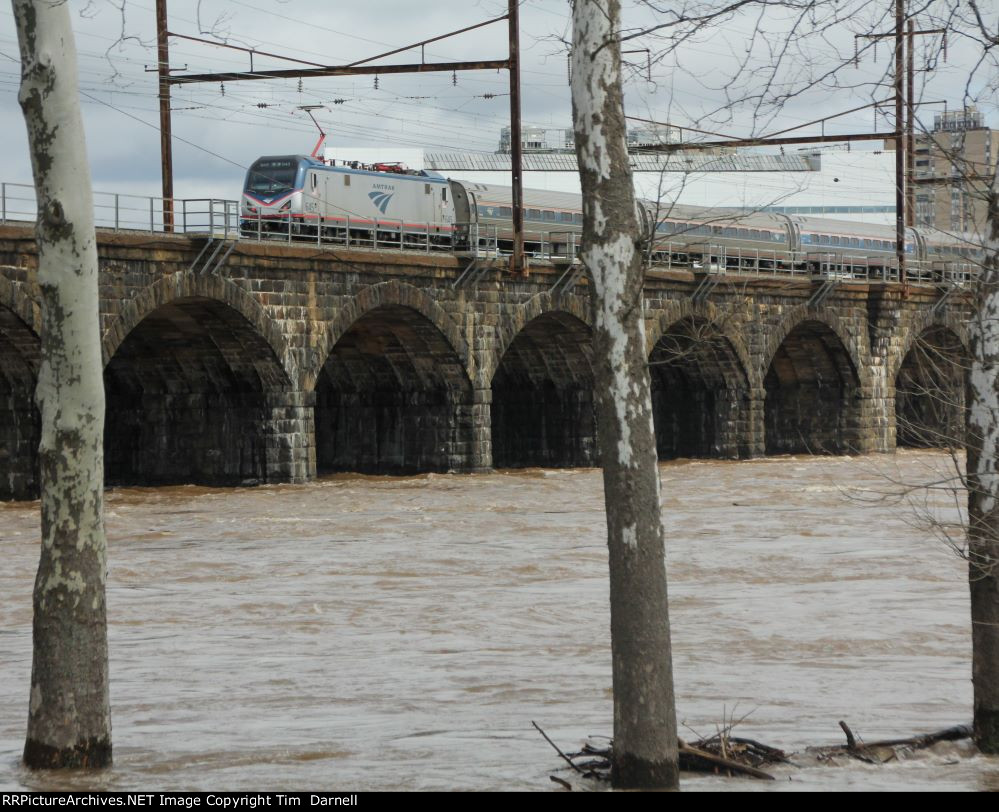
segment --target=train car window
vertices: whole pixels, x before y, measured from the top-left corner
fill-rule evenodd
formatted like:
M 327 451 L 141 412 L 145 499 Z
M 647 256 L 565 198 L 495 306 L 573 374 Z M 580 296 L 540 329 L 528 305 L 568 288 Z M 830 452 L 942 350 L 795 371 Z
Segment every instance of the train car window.
M 801 244 L 812 244 L 814 235 L 810 234 L 801 234 Z
M 556 212 L 546 210 L 542 212 L 544 221 L 549 222 L 557 222 L 557 216 Z
M 351 184 L 351 177 L 348 173 L 343 176 L 344 182 L 344 186 L 350 186 Z
M 578 225 L 583 225 L 583 213 L 573 213 L 573 222 Z
M 499 208 L 500 216 L 505 217 L 512 217 L 512 208 L 504 206 Z
M 737 236 L 737 229 L 729 227 L 723 228 L 723 236 L 728 237 L 733 237 Z
M 754 229 L 750 231 L 750 235 L 751 239 L 755 239 L 756 240 L 760 239 L 761 235 L 759 230 Z
M 560 216 L 560 222 L 569 224 L 573 223 L 573 212 L 562 212 Z
M 851 247 L 859 247 L 860 245 L 860 240 L 857 238 L 852 238 L 851 237 L 850 242 Z
M 830 245 L 830 237 L 827 235 L 819 235 L 819 243 L 822 245 Z
M 540 220 L 541 218 L 539 209 L 528 209 L 526 212 L 526 218 L 534 220 Z
M 723 228 L 720 226 L 712 226 L 711 229 L 712 233 L 716 235 L 719 235 L 723 233 Z

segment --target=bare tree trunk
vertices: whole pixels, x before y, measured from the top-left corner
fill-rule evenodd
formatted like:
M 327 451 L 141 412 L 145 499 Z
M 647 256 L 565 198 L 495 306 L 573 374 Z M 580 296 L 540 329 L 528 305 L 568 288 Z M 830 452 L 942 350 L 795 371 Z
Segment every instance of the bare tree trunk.
M 997 168 L 987 195 L 989 235 L 985 245 L 985 259 L 975 294 L 975 314 L 969 325 L 971 361 L 968 389 L 967 469 L 969 514 L 968 547 L 973 652 L 974 734 L 979 748 L 986 753 L 999 754 L 999 568 L 999 424 L 999 172 Z
M 76 54 L 67 3 L 48 0 L 13 0 L 22 64 L 22 80 L 19 98 L 27 125 L 38 204 L 37 240 L 39 251 L 38 280 L 42 297 L 41 365 L 36 396 L 41 410 L 40 462 L 42 547 L 34 591 L 33 665 L 24 764 L 32 768 L 101 767 L 111 763 L 111 746 L 105 592 L 106 542 L 102 518 L 104 397 L 98 315 L 97 255 L 90 179 L 77 94 Z
M 639 222 L 626 146 L 618 37 L 620 0 L 575 0 L 573 11 L 572 89 L 575 138 L 583 194 L 584 242 L 582 257 L 590 278 L 594 319 L 595 398 L 608 527 L 614 707 L 613 781 L 616 786 L 635 788 L 677 788 L 678 760 L 660 490 L 645 340 L 642 298 L 643 268 Z

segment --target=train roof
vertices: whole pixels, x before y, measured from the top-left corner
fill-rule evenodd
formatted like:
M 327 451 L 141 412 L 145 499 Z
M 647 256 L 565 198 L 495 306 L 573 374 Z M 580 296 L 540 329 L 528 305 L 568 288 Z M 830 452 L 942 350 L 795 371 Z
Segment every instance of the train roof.
M 389 171 L 378 167 L 389 166 L 393 164 L 364 165 L 357 162 L 352 162 L 348 164 L 330 164 L 321 159 L 303 155 L 282 155 L 278 156 L 262 156 L 254 161 L 251 168 L 261 161 L 292 161 L 316 170 L 326 171 L 349 174 L 358 174 L 395 179 L 419 179 L 427 182 L 446 183 L 446 179 L 436 171 L 428 170 Z
M 581 211 L 581 195 L 563 192 L 523 188 L 523 202 L 525 208 L 537 208 L 560 209 L 576 211 Z M 463 186 L 467 192 L 474 193 L 479 204 L 506 205 L 512 205 L 512 187 L 465 181 L 455 181 Z

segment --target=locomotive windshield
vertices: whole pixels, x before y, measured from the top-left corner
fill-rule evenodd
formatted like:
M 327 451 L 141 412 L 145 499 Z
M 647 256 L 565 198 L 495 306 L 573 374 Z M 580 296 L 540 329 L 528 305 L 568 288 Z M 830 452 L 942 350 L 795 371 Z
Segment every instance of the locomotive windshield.
M 258 197 L 269 197 L 290 191 L 295 188 L 298 169 L 298 160 L 294 158 L 273 158 L 257 160 L 251 167 L 248 176 L 245 191 Z

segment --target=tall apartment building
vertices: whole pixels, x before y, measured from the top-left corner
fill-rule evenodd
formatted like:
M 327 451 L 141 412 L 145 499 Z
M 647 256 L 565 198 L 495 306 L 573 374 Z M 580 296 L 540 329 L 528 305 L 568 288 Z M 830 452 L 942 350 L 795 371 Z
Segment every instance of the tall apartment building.
M 935 115 L 933 132 L 915 137 L 915 215 L 917 224 L 930 226 L 952 233 L 984 233 L 987 213 L 985 195 L 996 167 L 997 154 L 999 150 L 999 131 L 989 129 L 985 124 L 984 117 L 975 107 Z

